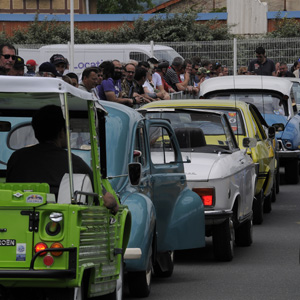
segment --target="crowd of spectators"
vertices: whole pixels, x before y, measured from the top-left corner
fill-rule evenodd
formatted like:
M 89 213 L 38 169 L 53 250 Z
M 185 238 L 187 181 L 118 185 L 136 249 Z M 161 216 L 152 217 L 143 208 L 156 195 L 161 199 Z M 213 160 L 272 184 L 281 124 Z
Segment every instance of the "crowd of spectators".
M 62 54 L 55 54 L 50 57 L 48 61 L 38 65 L 34 59 L 30 59 L 26 63 L 22 57 L 16 55 L 16 50 L 14 46 L 10 44 L 2 44 L 0 47 L 0 75 L 21 76 L 58 77 L 70 84 L 85 91 L 95 93 L 100 99 L 104 100 L 117 102 L 132 107 L 145 103 L 155 101 L 172 99 L 172 95 L 179 93 L 188 94 L 194 98 L 198 98 L 202 83 L 207 80 L 213 77 L 230 75 L 228 68 L 219 62 L 203 61 L 198 57 L 194 57 L 190 59 L 183 59 L 180 57 L 175 57 L 170 65 L 167 60 L 157 60 L 154 56 L 145 61 L 137 61 L 131 60 L 124 63 L 118 60 L 106 61 L 102 62 L 98 67 L 89 67 L 84 69 L 80 77 L 75 73 L 69 71 L 69 62 Z M 275 63 L 267 57 L 263 47 L 258 47 L 255 52 L 256 54 L 256 59 L 251 60 L 248 66 L 241 66 L 238 71 L 238 75 L 260 75 L 284 77 L 299 77 L 300 59 L 294 63 L 291 70 L 288 70 L 288 65 L 284 62 Z

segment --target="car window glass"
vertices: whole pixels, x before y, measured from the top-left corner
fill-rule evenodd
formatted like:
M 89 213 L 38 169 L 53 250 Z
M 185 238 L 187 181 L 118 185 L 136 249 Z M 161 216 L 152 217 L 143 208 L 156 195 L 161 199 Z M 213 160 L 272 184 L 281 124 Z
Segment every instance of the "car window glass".
M 146 154 L 145 139 L 144 129 L 142 128 L 138 128 L 136 132 L 135 142 L 134 149 L 140 151 L 140 155 L 138 155 L 134 153 L 134 162 L 138 162 L 141 163 L 142 166 L 146 166 L 147 162 Z
M 230 129 L 229 122 L 224 123 L 221 117 L 222 115 L 209 112 L 190 111 L 178 110 L 177 111 L 163 112 L 149 112 L 146 114 L 146 118 L 160 118 L 168 120 L 171 124 L 174 130 L 180 147 L 182 151 L 203 152 L 212 152 L 222 150 L 232 150 L 237 148 L 236 140 Z
M 258 133 L 259 140 L 263 140 L 267 139 L 267 136 L 263 127 L 259 120 L 258 116 L 256 114 L 253 110 L 253 109 L 250 108 L 251 115 L 251 119 L 252 119 L 256 129 L 257 135 Z
M 211 93 L 208 98 L 220 99 L 231 100 L 237 100 L 253 104 L 257 107 L 261 114 L 270 114 L 283 115 L 288 116 L 288 109 L 286 101 L 281 100 L 279 96 L 274 95 L 266 93 L 262 94 L 263 93 L 239 92 L 232 92 L 227 92 L 217 93 Z
M 9 134 L 8 139 L 8 147 L 13 150 L 17 150 L 26 147 L 34 145 L 38 143 L 38 141 L 35 137 L 33 129 L 30 122 L 17 127 Z
M 175 161 L 175 154 L 174 149 L 173 142 L 168 131 L 165 128 L 156 126 L 151 126 L 149 132 L 149 140 L 151 155 L 151 159 L 154 164 L 163 164 L 170 163 Z
M 297 104 L 300 105 L 300 84 L 298 82 L 294 82 L 292 87 L 293 91 L 293 95 Z

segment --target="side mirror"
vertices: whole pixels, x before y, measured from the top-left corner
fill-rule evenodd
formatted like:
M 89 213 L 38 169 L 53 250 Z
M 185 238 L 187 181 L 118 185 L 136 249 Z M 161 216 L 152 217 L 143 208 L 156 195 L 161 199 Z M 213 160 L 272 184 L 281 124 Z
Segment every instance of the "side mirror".
M 142 168 L 141 163 L 135 162 L 133 163 L 128 164 L 128 170 L 129 180 L 132 186 L 138 186 L 140 184 L 141 176 L 141 170 Z
M 275 123 L 271 125 L 274 127 L 275 127 L 276 131 L 284 131 L 284 124 L 282 123 Z
M 276 130 L 274 126 L 270 126 L 268 129 L 268 136 L 270 139 L 274 139 L 275 138 Z
M 247 137 L 243 139 L 243 147 L 246 148 L 252 148 L 256 147 L 257 143 L 257 140 L 254 138 L 249 138 Z

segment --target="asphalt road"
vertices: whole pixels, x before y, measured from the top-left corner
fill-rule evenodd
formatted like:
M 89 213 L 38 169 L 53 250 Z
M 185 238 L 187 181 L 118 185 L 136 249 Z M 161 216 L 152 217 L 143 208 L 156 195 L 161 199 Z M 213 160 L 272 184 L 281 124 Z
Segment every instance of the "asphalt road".
M 213 259 L 211 239 L 207 239 L 207 248 L 184 251 L 175 252 L 175 266 L 173 276 L 165 279 L 154 278 L 152 282 L 152 289 L 148 299 L 181 300 L 205 300 L 242 300 L 296 300 L 300 299 L 300 272 L 299 257 L 300 235 L 300 185 L 281 185 L 277 200 L 272 207 L 272 213 L 264 215 L 264 224 L 254 226 L 254 241 L 250 247 L 235 248 L 235 256 L 232 262 L 218 262 Z M 125 288 L 125 299 L 132 299 Z

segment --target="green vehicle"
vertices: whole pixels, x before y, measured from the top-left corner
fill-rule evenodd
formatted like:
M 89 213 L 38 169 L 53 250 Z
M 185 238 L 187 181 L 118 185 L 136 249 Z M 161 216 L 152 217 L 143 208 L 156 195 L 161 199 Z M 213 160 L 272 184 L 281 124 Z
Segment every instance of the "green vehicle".
M 103 203 L 103 187 L 119 201 L 117 196 L 106 177 L 106 154 L 103 149 L 99 155 L 99 146 L 105 150 L 105 121 L 107 113 L 94 95 L 80 90 L 59 79 L 1 76 L 0 97 L 0 138 L 1 142 L 0 157 L 0 291 L 1 299 L 62 299 L 66 300 L 101 299 L 122 299 L 123 277 L 123 260 L 138 257 L 138 251 L 132 250 L 127 258 L 125 253 L 131 230 L 131 214 L 126 206 L 120 205 L 117 213 L 113 214 Z M 67 131 L 69 173 L 65 175 L 61 183 L 57 197 L 51 194 L 48 183 L 5 183 L 7 158 L 18 148 L 35 144 L 33 133 L 28 131 L 29 126 L 25 126 L 21 134 L 14 136 L 16 127 L 21 128 L 23 123 L 30 121 L 35 111 L 46 105 L 52 104 L 61 106 L 65 119 Z M 85 174 L 73 174 L 71 152 L 88 160 L 93 172 L 93 186 Z M 86 143 L 77 148 L 71 145 L 78 138 L 85 139 Z

